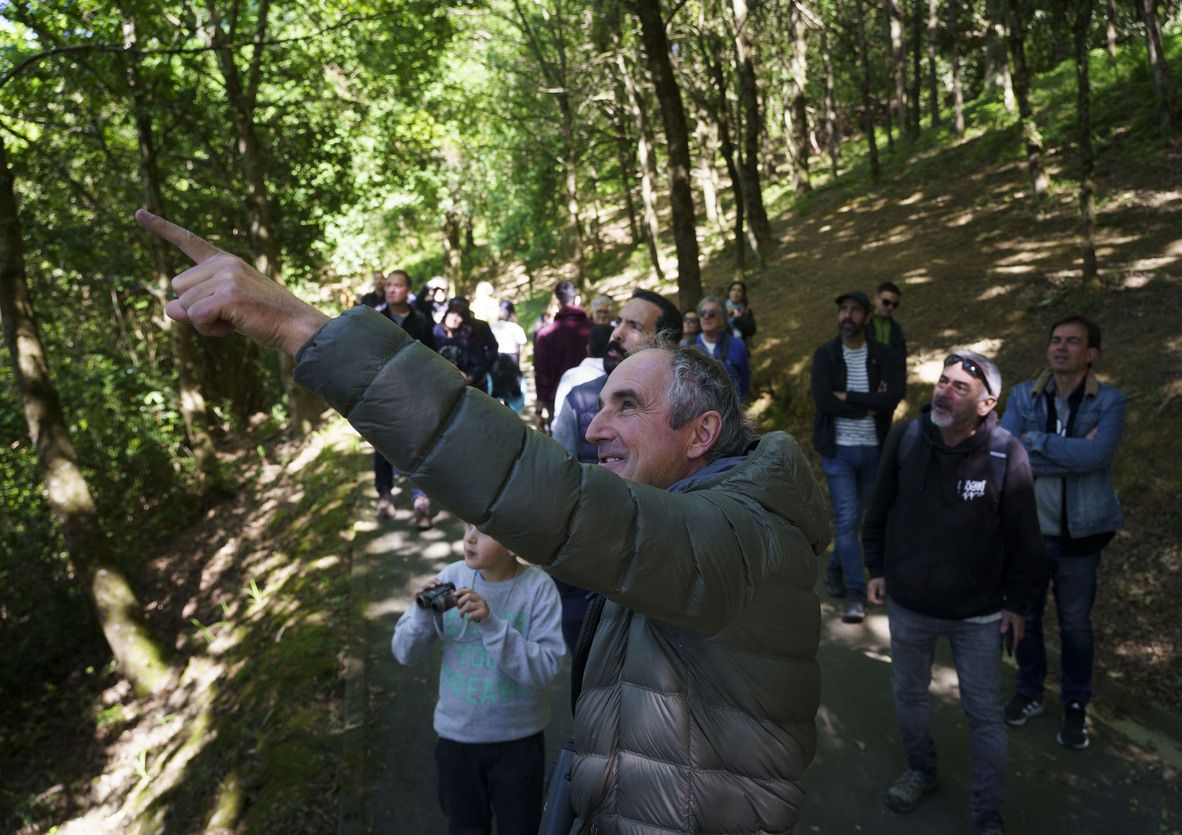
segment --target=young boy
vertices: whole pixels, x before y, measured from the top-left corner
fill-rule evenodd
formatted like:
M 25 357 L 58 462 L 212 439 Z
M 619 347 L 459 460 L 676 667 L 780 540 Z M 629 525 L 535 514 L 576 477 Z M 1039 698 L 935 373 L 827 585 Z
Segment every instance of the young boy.
M 446 566 L 435 579 L 417 591 L 415 596 L 448 582 L 455 584 L 455 606 L 440 614 L 429 606 L 411 606 L 398 622 L 391 643 L 394 656 L 403 665 L 420 662 L 437 638 L 443 639 L 443 655 L 434 727 L 439 739 L 436 750 L 439 799 L 452 833 L 488 833 L 494 815 L 499 835 L 532 835 L 538 831 L 542 809 L 544 773 L 543 730 L 551 718 L 546 690 L 556 678 L 565 649 L 561 628 L 561 604 L 553 580 L 540 569 L 520 563 L 507 549 L 469 524 L 464 536 L 464 560 Z

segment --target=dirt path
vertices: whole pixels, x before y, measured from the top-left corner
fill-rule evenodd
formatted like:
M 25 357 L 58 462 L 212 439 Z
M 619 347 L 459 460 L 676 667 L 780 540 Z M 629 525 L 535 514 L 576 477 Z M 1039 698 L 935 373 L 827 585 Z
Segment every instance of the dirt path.
M 359 487 L 354 587 L 359 618 L 357 657 L 362 663 L 349 674 L 349 756 L 340 798 L 340 835 L 438 833 L 446 830 L 436 799 L 432 718 L 439 662 L 413 668 L 400 667 L 390 656 L 389 641 L 395 621 L 410 603 L 409 591 L 460 555 L 461 524 L 447 513 L 438 515 L 436 529 L 421 535 L 410 526 L 409 498 L 396 494 L 400 511 L 395 522 L 374 522 L 372 488 L 368 481 Z M 889 645 L 885 614 L 873 611 L 861 628 L 843 625 L 836 606 L 823 598 L 824 628 L 820 656 L 823 672 L 822 708 L 818 716 L 818 757 L 807 775 L 808 801 L 799 832 L 968 833 L 968 731 L 956 697 L 955 674 L 946 651 L 939 654 L 933 727 L 941 755 L 941 789 L 910 816 L 893 815 L 881 802 L 886 787 L 903 765 L 890 692 Z M 1052 703 L 1045 716 L 1010 734 L 1010 778 L 1006 813 L 1010 833 L 1163 833 L 1182 829 L 1182 790 L 1175 775 L 1182 766 L 1182 742 L 1139 725 L 1134 719 L 1092 715 L 1093 746 L 1085 752 L 1066 751 L 1054 742 L 1059 713 Z M 553 696 L 554 723 L 547 732 L 548 762 L 570 729 L 567 670 Z M 1157 754 L 1143 746 L 1145 739 L 1156 739 Z

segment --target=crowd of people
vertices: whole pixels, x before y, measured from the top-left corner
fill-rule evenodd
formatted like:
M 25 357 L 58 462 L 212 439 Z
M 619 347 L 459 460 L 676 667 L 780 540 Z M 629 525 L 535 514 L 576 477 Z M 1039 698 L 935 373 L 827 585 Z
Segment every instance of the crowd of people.
M 799 446 L 783 431 L 755 435 L 743 414 L 755 320 L 742 283 L 684 313 L 660 295 L 639 289 L 616 311 L 584 313 L 571 286 L 557 286 L 551 319 L 534 335 L 539 424 L 553 429 L 555 443 L 489 397 L 501 357 L 519 364 L 525 335 L 483 321 L 436 283 L 408 301 L 409 279 L 385 277 L 382 294 L 332 320 L 199 237 L 145 212 L 139 222 L 191 256 L 197 265 L 176 278 L 168 315 L 213 336 L 236 331 L 294 357 L 296 379 L 346 416 L 394 468 L 467 521 L 463 557 L 421 588 L 391 639 L 397 660 L 413 664 L 439 643 L 444 656 L 435 718 L 439 800 L 455 832 L 534 833 L 542 813 L 542 732 L 547 723 L 545 691 L 571 653 L 576 756 L 569 772 L 571 832 L 792 832 L 804 802 L 803 776 L 815 753 L 820 619 L 814 568 L 830 542 L 830 510 Z M 970 733 L 972 825 L 976 833 L 1001 833 L 1007 731 L 1042 714 L 1047 660 L 1040 627 L 1048 590 L 1053 587 L 1062 635 L 1061 746 L 1086 749 L 1093 646 L 1090 618 L 1100 552 L 1122 523 L 1110 466 L 1123 429 L 1124 397 L 1095 377 L 1101 329 L 1078 315 L 1050 325 L 1046 372 L 1015 387 L 1000 419 L 1001 373 L 990 357 L 962 348 L 948 355 L 920 416 L 891 425 L 906 379 L 906 341 L 894 317 L 903 293 L 886 281 L 871 300 L 857 289 L 837 297 L 837 336 L 816 349 L 811 373 L 816 412 L 813 439 L 828 484 L 836 536 L 824 580 L 829 594 L 845 601 L 842 621 L 856 626 L 870 604 L 887 605 L 896 714 L 907 767 L 884 793 L 889 808 L 906 814 L 938 785 L 929 693 L 934 646 L 943 635 L 951 644 Z M 1017 653 L 1018 688 L 1007 704 L 1002 694 L 1002 652 Z M 501 302 L 497 321 L 514 311 Z

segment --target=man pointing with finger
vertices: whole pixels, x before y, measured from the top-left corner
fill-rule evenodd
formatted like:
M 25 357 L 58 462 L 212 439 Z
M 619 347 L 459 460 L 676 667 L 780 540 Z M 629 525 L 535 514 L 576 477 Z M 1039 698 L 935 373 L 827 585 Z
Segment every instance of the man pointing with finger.
M 745 424 L 731 381 L 719 365 L 692 350 L 657 348 L 631 355 L 616 368 L 600 393 L 604 405 L 586 433 L 597 446 L 600 465 L 581 465 L 548 437 L 528 429 L 513 413 L 464 384 L 455 369 L 370 308 L 356 308 L 332 321 L 233 257 L 160 218 L 141 212 L 136 217 L 143 226 L 186 251 L 198 264 L 173 280 L 179 297 L 168 305 L 169 315 L 210 335 L 237 331 L 296 357 L 295 378 L 331 403 L 398 468 L 445 507 L 553 576 L 607 598 L 588 651 L 576 713 L 577 758 L 571 774 L 577 833 L 786 833 L 793 830 L 803 803 L 803 773 L 815 752 L 815 716 L 819 699 L 819 604 L 812 592 L 818 555 L 830 536 L 825 502 L 794 439 L 778 431 L 755 440 Z

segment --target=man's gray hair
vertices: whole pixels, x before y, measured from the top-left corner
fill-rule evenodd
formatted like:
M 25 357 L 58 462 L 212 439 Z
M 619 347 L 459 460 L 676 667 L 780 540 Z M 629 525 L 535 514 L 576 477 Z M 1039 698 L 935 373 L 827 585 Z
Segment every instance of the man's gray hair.
M 704 306 L 708 303 L 712 303 L 718 306 L 719 309 L 725 312 L 725 305 L 719 297 L 711 295 L 709 295 L 702 298 L 698 303 L 696 308 L 699 314 Z
M 672 376 L 667 392 L 669 406 L 668 419 L 671 429 L 678 430 L 696 417 L 708 411 L 716 411 L 721 417 L 721 429 L 718 439 L 705 456 L 706 461 L 742 454 L 756 436 L 745 416 L 730 376 L 721 363 L 694 347 L 654 346 L 669 353 Z
M 984 392 L 982 399 L 986 396 L 992 396 L 999 399 L 1002 388 L 1002 378 L 1000 370 L 991 359 L 979 353 L 966 349 L 956 349 L 953 353 L 957 356 L 973 361 L 983 372 L 987 383 L 988 391 Z

